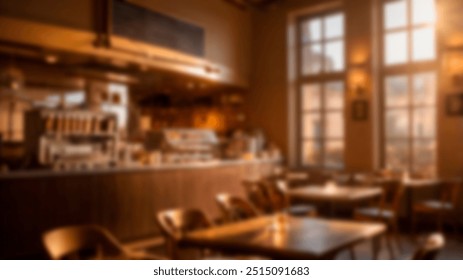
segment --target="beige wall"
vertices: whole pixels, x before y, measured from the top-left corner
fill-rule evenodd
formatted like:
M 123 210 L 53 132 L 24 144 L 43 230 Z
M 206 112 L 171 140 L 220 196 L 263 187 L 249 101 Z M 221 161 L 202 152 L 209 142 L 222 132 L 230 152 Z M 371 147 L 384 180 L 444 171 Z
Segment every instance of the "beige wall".
M 248 83 L 250 71 L 249 66 L 250 62 L 251 34 L 251 12 L 241 10 L 221 0 L 171 0 L 167 1 L 163 0 L 132 0 L 128 1 L 151 9 L 201 26 L 205 29 L 206 33 L 205 55 L 206 59 L 211 61 L 228 67 L 238 74 L 245 84 Z
M 223 66 L 232 72 L 233 83 L 242 86 L 248 86 L 249 76 L 251 29 L 251 13 L 237 8 L 221 0 L 168 0 L 129 0 L 131 2 L 145 7 L 203 27 L 206 33 L 205 52 L 205 59 L 213 63 Z M 23 0 L 19 1 L 0 1 L 0 16 L 5 16 L 74 28 L 88 31 L 93 29 L 93 18 L 94 8 L 91 0 Z
M 288 134 L 293 121 L 288 121 L 287 114 L 295 114 L 294 110 L 287 109 L 289 105 L 288 96 L 288 69 L 287 52 L 292 51 L 291 47 L 287 47 L 287 28 L 291 20 L 290 16 L 303 9 L 327 4 L 327 1 L 318 0 L 306 1 L 290 0 L 285 5 L 263 12 L 256 12 L 253 22 L 253 60 L 250 93 L 248 97 L 248 118 L 254 125 L 263 127 L 267 133 L 268 137 L 276 142 L 288 156 L 293 144 Z M 370 17 L 357 15 L 369 15 L 371 8 L 371 0 L 349 0 L 349 5 L 345 6 L 348 38 L 347 43 L 347 65 L 358 65 L 358 53 L 369 71 L 371 42 Z M 373 166 L 373 142 L 372 121 L 371 116 L 368 121 L 355 122 L 350 119 L 350 109 L 347 105 L 346 110 L 346 168 L 350 170 L 370 170 Z M 346 95 L 346 106 L 353 97 L 350 93 Z M 371 101 L 371 96 L 368 92 L 367 99 Z
M 287 50 L 287 34 L 288 18 L 296 11 L 337 1 L 310 0 L 312 1 L 289 0 L 277 8 L 262 12 L 256 12 L 253 21 L 253 58 L 251 86 L 247 111 L 250 122 L 265 129 L 269 138 L 274 140 L 284 151 L 286 155 L 290 154 L 293 144 L 287 132 L 292 124 L 287 119 L 287 114 L 294 114 L 293 110 L 288 110 L 288 81 Z M 461 17 L 463 2 L 453 0 L 451 1 L 439 1 L 439 24 L 438 28 L 440 36 L 439 67 L 441 76 L 438 97 L 438 170 L 441 175 L 448 176 L 463 175 L 463 117 L 448 117 L 445 112 L 445 98 L 449 93 L 463 92 L 463 86 L 450 83 L 445 62 L 449 45 L 461 48 L 457 51 L 463 56 L 463 21 Z M 347 39 L 346 60 L 348 71 L 359 67 L 369 73 L 367 98 L 370 103 L 370 113 L 377 112 L 376 106 L 379 96 L 379 91 L 375 86 L 375 66 L 372 58 L 377 55 L 378 48 L 373 40 L 372 19 L 373 6 L 378 1 L 368 0 L 339 1 L 345 10 Z M 380 153 L 376 147 L 377 141 L 374 136 L 379 134 L 379 125 L 374 125 L 379 117 L 371 114 L 368 121 L 352 121 L 350 104 L 357 96 L 349 89 L 346 95 L 346 128 L 345 155 L 346 169 L 356 171 L 373 169 L 378 166 Z
M 439 99 L 438 130 L 438 144 L 439 150 L 438 165 L 440 174 L 447 176 L 463 176 L 463 117 L 451 117 L 446 114 L 446 99 L 450 94 L 463 93 L 463 83 L 453 83 L 447 63 L 449 58 L 456 54 L 458 57 L 463 57 L 463 19 L 461 15 L 463 10 L 463 1 L 453 0 L 451 1 L 440 1 L 439 20 L 441 58 L 442 60 L 440 64 L 441 74 Z M 463 67 L 463 60 L 460 58 L 459 62 Z M 463 68 L 459 71 L 463 71 Z

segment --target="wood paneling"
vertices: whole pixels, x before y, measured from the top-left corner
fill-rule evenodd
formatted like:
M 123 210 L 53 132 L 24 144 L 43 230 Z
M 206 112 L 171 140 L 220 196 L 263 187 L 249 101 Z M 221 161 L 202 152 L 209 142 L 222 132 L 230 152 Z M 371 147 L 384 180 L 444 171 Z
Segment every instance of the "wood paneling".
M 210 218 L 218 217 L 219 213 L 214 198 L 215 194 L 223 192 L 244 196 L 244 189 L 240 186 L 243 180 L 271 173 L 273 163 L 247 163 L 245 164 L 227 165 L 192 169 L 127 171 L 122 172 L 78 174 L 65 176 L 57 175 L 17 178 L 0 177 L 0 203 L 2 211 L 0 215 L 0 231 L 2 237 L 0 241 L 0 258 L 5 259 L 40 256 L 44 252 L 41 243 L 41 235 L 44 231 L 60 226 L 80 224 L 97 224 L 107 228 L 123 241 L 131 241 L 142 238 L 158 235 L 158 229 L 154 220 L 154 213 L 168 208 L 181 207 L 199 208 L 206 212 Z

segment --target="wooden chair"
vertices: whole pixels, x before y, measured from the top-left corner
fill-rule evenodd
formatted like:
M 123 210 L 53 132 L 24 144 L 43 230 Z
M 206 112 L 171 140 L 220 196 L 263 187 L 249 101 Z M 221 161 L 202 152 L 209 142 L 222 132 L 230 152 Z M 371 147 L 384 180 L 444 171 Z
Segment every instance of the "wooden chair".
M 288 188 L 287 184 L 285 180 L 271 180 L 264 183 L 267 187 L 267 193 L 268 191 L 272 207 L 274 212 L 287 211 L 290 215 L 297 216 L 316 216 L 317 212 L 315 207 L 311 205 L 307 204 L 292 204 L 287 192 L 288 192 Z
M 453 225 L 455 232 L 458 232 L 458 226 L 459 214 L 458 212 L 459 196 L 463 183 L 461 179 L 449 180 L 442 183 L 439 189 L 439 198 L 437 199 L 426 200 L 418 202 L 413 205 L 412 226 L 414 233 L 415 231 L 418 216 L 435 216 L 436 228 L 442 232 L 443 228 L 444 219 L 448 217 L 452 218 Z
M 202 211 L 194 209 L 174 209 L 159 212 L 156 216 L 156 220 L 166 240 L 166 249 L 168 256 L 172 259 L 177 259 L 178 257 L 179 242 L 184 234 L 190 231 L 207 228 L 211 226 L 212 224 Z
M 434 234 L 429 235 L 425 240 L 414 253 L 411 259 L 414 260 L 433 260 L 437 258 L 438 253 L 442 250 L 445 245 L 445 238 L 442 234 L 438 233 L 434 233 Z
M 241 198 L 229 195 L 230 194 L 220 194 L 216 196 L 216 200 L 226 222 L 233 222 L 237 221 L 251 218 L 256 217 L 259 215 L 258 211 L 255 207 L 245 200 Z
M 133 252 L 126 249 L 120 243 L 109 231 L 102 227 L 95 225 L 83 225 L 79 226 L 71 226 L 58 228 L 45 232 L 42 237 L 43 243 L 51 259 L 57 260 L 66 259 L 159 259 L 161 258 L 143 253 Z
M 254 181 L 244 181 L 243 184 L 249 201 L 262 213 L 269 214 L 274 212 L 274 208 L 272 204 L 270 195 L 264 182 L 265 181 L 258 180 Z
M 390 232 L 393 236 L 400 251 L 402 251 L 402 248 L 400 240 L 398 224 L 399 213 L 404 190 L 403 184 L 398 180 L 396 181 L 390 181 L 379 185 L 383 188 L 383 193 L 377 205 L 362 207 L 355 209 L 354 213 L 354 217 L 356 220 L 369 221 L 378 221 L 386 223 Z M 394 258 L 394 253 L 392 248 L 392 244 L 390 240 L 390 236 L 388 235 L 386 240 L 391 258 Z

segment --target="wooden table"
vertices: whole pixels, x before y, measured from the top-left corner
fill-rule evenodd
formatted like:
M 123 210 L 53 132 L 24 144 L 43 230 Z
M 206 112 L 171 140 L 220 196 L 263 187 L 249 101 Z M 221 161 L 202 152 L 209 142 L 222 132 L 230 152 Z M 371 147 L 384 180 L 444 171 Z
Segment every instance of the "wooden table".
M 299 201 L 316 202 L 329 203 L 329 215 L 334 216 L 336 203 L 346 203 L 355 206 L 359 203 L 366 200 L 378 197 L 382 194 L 382 189 L 379 187 L 342 187 L 328 188 L 324 186 L 312 186 L 289 190 L 288 193 L 291 199 Z
M 181 245 L 214 249 L 232 253 L 260 255 L 276 259 L 334 259 L 339 252 L 361 242 L 372 239 L 373 258 L 378 257 L 380 238 L 386 229 L 385 224 L 375 223 L 364 223 L 347 221 L 327 220 L 308 217 L 293 217 L 282 214 L 277 214 L 272 216 L 264 216 L 240 222 L 220 226 L 209 229 L 195 231 L 185 235 L 180 243 Z
M 289 196 L 294 199 L 303 200 L 319 201 L 328 202 L 355 202 L 379 196 L 382 194 L 382 189 L 378 187 L 342 187 L 330 188 L 318 186 L 313 186 L 311 187 L 306 187 L 294 189 L 288 191 Z

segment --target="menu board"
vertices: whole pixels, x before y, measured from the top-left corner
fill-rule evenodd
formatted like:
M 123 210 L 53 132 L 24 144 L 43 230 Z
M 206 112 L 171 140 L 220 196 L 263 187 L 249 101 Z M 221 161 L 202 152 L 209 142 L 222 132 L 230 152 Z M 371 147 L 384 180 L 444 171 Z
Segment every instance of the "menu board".
M 175 50 L 195 56 L 204 57 L 204 49 L 205 33 L 203 28 L 154 11 L 149 10 L 126 2 L 122 0 L 113 0 L 112 17 L 112 29 L 113 34 L 135 40 Z

